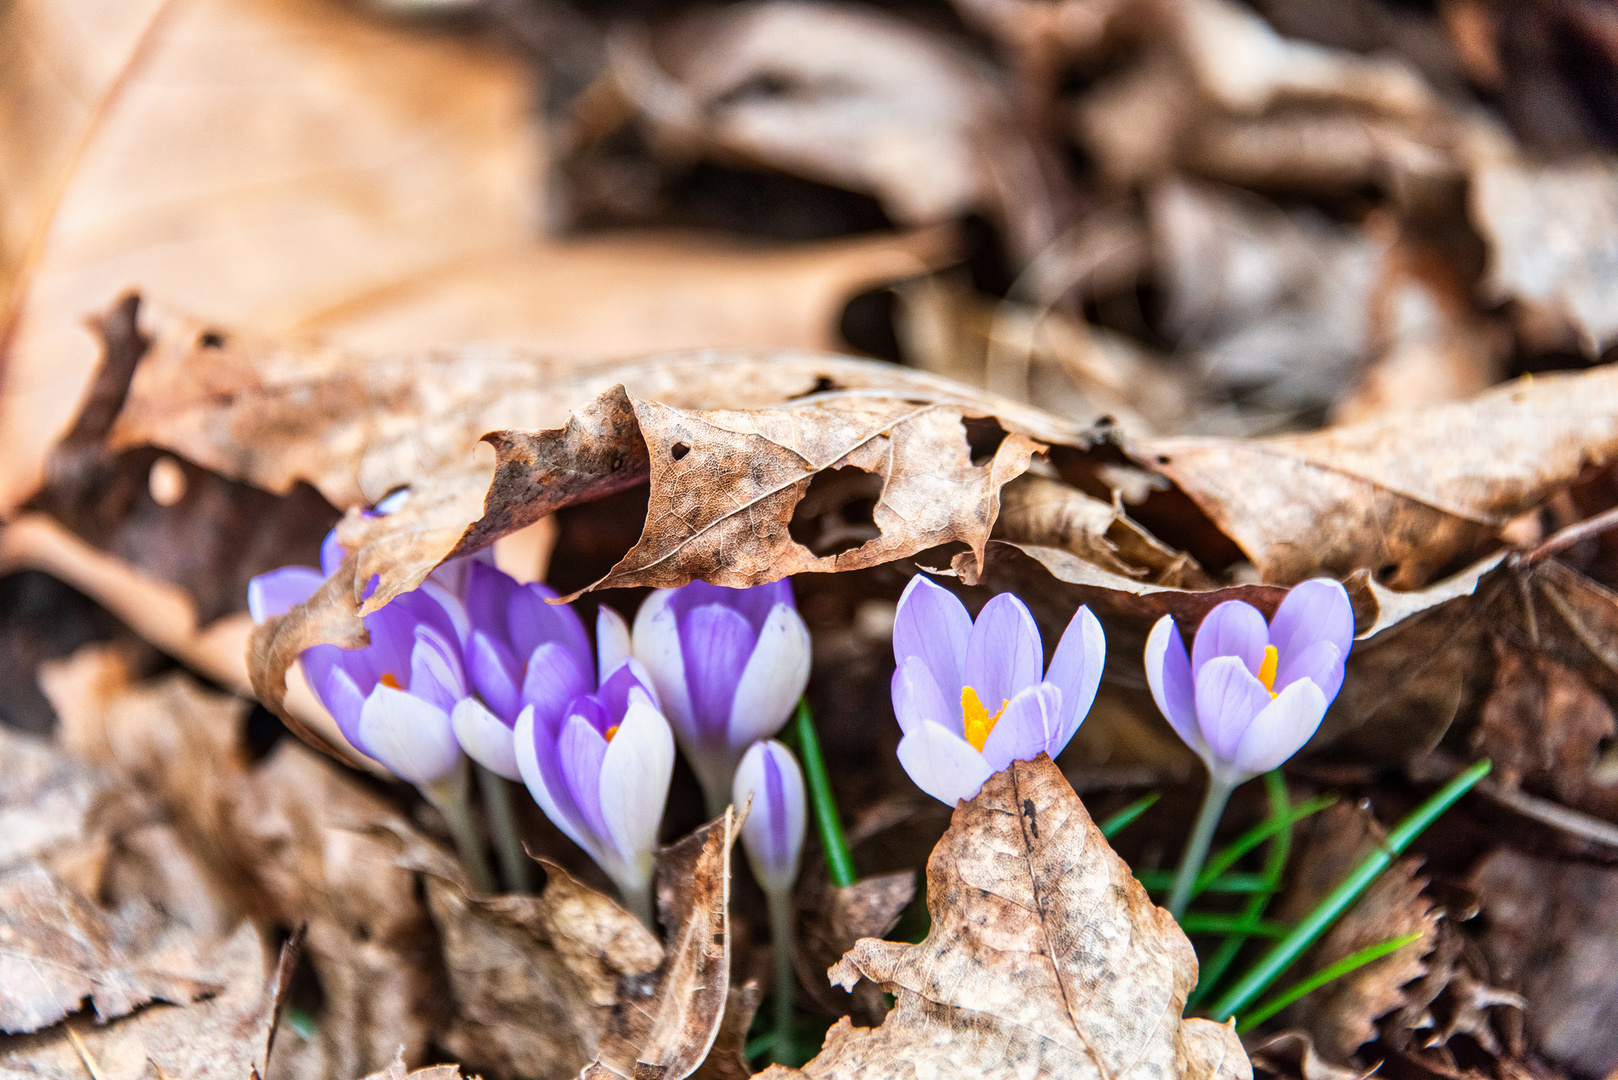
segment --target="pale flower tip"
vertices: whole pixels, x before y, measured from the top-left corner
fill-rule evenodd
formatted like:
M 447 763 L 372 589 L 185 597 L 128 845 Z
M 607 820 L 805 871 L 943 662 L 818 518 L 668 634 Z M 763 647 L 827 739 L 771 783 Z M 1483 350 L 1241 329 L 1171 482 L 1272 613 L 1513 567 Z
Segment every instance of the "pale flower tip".
M 776 740 L 755 742 L 744 755 L 733 778 L 732 799 L 738 813 L 751 802 L 751 809 L 743 824 L 741 838 L 756 878 L 767 891 L 778 892 L 790 889 L 796 876 L 807 830 L 807 802 L 803 774 L 789 749 Z

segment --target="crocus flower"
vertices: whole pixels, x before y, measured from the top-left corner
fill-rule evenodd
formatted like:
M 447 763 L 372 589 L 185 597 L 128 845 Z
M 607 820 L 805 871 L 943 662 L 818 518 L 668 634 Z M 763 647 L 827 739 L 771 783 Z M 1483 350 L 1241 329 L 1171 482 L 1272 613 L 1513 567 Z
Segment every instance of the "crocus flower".
M 598 610 L 597 632 L 600 666 L 593 665 L 589 639 L 580 618 L 570 606 L 547 603 L 558 595 L 543 584 L 522 584 L 490 564 L 472 562 L 465 570 L 464 603 L 470 625 L 465 647 L 469 682 L 476 695 L 458 702 L 452 716 L 454 731 L 467 754 L 490 770 L 511 780 L 521 780 L 512 731 L 524 707 L 534 707 L 545 727 L 554 722 L 575 698 L 594 691 L 601 681 L 628 658 L 628 632 L 622 618 L 605 605 Z
M 447 779 L 460 763 L 461 753 L 450 720 L 452 709 L 467 693 L 460 642 L 465 621 L 456 599 L 440 586 L 432 583 L 403 595 L 363 619 L 371 642 L 360 649 L 346 650 L 333 645 L 318 645 L 304 651 L 301 660 L 308 683 L 352 746 L 383 764 L 400 778 L 425 787 Z M 288 566 L 253 579 L 249 586 L 249 610 L 256 622 L 281 613 L 306 600 L 341 561 L 342 552 L 332 533 L 322 547 L 322 568 Z
M 531 703 L 523 708 L 515 727 L 516 760 L 522 778 L 546 816 L 593 858 L 619 886 L 627 904 L 650 926 L 653 855 L 674 761 L 674 738 L 643 667 L 629 660 L 610 673 L 597 692 L 577 696 L 562 709 L 542 711 Z
M 722 812 L 731 791 L 731 781 L 743 752 L 754 742 L 779 732 L 808 682 L 811 639 L 795 608 L 789 583 L 783 581 L 739 590 L 696 581 L 675 590 L 657 590 L 642 604 L 633 623 L 633 654 L 650 674 L 681 747 L 703 787 L 711 814 Z
M 1156 623 L 1146 643 L 1145 660 L 1148 681 L 1158 706 L 1183 740 L 1203 758 L 1216 782 L 1232 786 L 1284 763 L 1311 738 L 1341 686 L 1355 626 L 1348 594 L 1338 581 L 1317 578 L 1290 589 L 1269 624 L 1257 609 L 1242 601 L 1229 601 L 1212 608 L 1197 630 L 1189 657 L 1172 617 L 1166 616 Z
M 767 893 L 790 892 L 797 874 L 807 828 L 805 785 L 801 769 L 788 748 L 774 739 L 754 743 L 744 754 L 733 781 L 733 802 L 739 809 L 752 800 L 750 812 L 740 835 L 755 878 Z
M 991 775 L 1008 767 L 1013 760 L 1029 760 L 1044 752 L 1054 757 L 1067 745 L 1087 714 L 1097 692 L 1105 656 L 1105 638 L 1099 623 L 1087 607 L 1080 607 L 1067 626 L 1046 671 L 1040 631 L 1027 607 L 1009 592 L 992 597 L 974 622 L 959 598 L 918 574 L 900 598 L 893 635 L 896 668 L 892 684 L 894 710 L 904 734 L 897 751 L 899 760 L 918 787 L 949 805 L 974 796 Z

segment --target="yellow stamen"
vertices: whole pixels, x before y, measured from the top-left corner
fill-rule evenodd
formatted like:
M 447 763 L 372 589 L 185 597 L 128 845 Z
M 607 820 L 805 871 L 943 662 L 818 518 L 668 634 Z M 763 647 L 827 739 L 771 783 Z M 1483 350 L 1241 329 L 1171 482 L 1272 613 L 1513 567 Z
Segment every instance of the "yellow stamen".
M 606 741 L 610 743 L 619 729 L 619 725 L 611 725 L 604 733 L 604 737 Z
M 402 689 L 401 685 L 395 676 L 391 673 L 385 673 L 380 677 L 379 682 L 383 685 L 393 689 Z
M 1266 645 L 1263 659 L 1257 673 L 1257 677 L 1268 691 L 1273 700 L 1277 695 L 1274 686 L 1278 671 L 1279 660 L 1278 649 L 1273 645 Z
M 976 749 L 981 752 L 988 737 L 1010 703 L 1005 699 L 997 713 L 990 716 L 973 688 L 968 686 L 962 688 L 961 705 L 963 714 L 965 739 Z

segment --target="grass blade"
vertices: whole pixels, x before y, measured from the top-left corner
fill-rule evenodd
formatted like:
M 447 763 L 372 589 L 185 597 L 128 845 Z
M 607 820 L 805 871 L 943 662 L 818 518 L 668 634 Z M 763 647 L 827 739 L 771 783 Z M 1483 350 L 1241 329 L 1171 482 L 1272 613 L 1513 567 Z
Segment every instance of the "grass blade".
M 1365 859 L 1308 915 L 1212 1007 L 1211 1016 L 1217 1022 L 1223 1022 L 1256 998 L 1305 950 L 1312 944 L 1371 883 L 1420 833 L 1490 771 L 1491 763 L 1486 759 L 1477 763 L 1450 781 L 1403 820 L 1389 835 L 1384 845 Z
M 1271 817 L 1249 830 L 1229 845 L 1211 857 L 1200 874 L 1192 892 L 1193 897 L 1205 889 L 1207 884 L 1226 871 L 1245 855 L 1272 837 L 1284 831 L 1288 831 L 1299 822 L 1337 802 L 1337 796 L 1318 796 L 1288 809 L 1284 815 Z
M 815 727 L 807 701 L 801 698 L 796 711 L 794 729 L 809 791 L 812 810 L 832 884 L 838 887 L 846 887 L 855 883 L 857 871 L 846 840 Z
M 1106 838 L 1110 839 L 1136 819 L 1159 800 L 1161 793 L 1152 792 L 1126 807 L 1099 824 L 1098 828 Z
M 1260 1024 L 1299 999 L 1325 985 L 1420 939 L 1424 935 L 1419 931 L 1408 935 L 1387 940 L 1367 947 L 1326 967 L 1272 998 L 1238 1020 L 1237 1031 L 1245 1031 Z

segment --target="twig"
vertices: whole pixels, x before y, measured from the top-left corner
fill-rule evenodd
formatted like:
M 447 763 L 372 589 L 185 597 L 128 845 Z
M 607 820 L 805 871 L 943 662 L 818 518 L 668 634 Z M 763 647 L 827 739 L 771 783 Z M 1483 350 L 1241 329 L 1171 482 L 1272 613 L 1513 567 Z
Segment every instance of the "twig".
M 1583 521 L 1561 529 L 1522 557 L 1522 564 L 1532 566 L 1552 555 L 1591 537 L 1618 526 L 1618 506 Z

